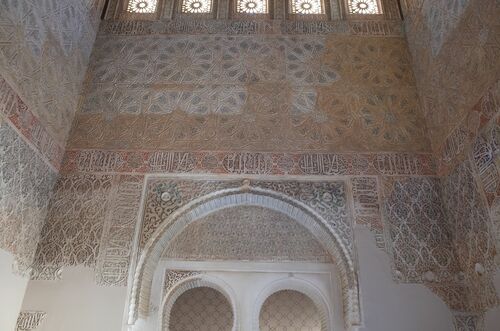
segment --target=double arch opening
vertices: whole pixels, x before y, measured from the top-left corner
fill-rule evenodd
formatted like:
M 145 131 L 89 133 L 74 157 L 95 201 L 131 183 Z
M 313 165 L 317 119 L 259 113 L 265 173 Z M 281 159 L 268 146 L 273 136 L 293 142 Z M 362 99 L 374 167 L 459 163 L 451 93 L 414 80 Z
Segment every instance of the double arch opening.
M 318 321 L 321 326 L 321 331 L 326 331 L 332 329 L 330 314 L 331 309 L 326 298 L 314 284 L 304 280 L 292 277 L 274 281 L 267 285 L 258 295 L 252 308 L 252 331 L 258 331 L 261 329 L 260 318 L 266 303 L 271 297 L 284 291 L 290 291 L 303 295 L 309 299 L 318 313 Z M 232 325 L 231 330 L 236 331 L 240 329 L 240 317 L 238 304 L 234 290 L 229 285 L 219 278 L 203 274 L 189 277 L 181 281 L 166 293 L 162 301 L 161 308 L 160 322 L 163 330 L 169 331 L 174 327 L 171 323 L 171 318 L 174 307 L 178 299 L 189 291 L 197 289 L 207 288 L 216 291 L 224 297 L 230 307 L 232 314 Z
M 279 192 L 244 185 L 240 188 L 228 189 L 217 191 L 191 201 L 174 212 L 164 220 L 144 247 L 135 270 L 129 302 L 128 324 L 133 325 L 140 319 L 148 319 L 152 284 L 154 274 L 163 253 L 176 235 L 180 233 L 189 225 L 201 218 L 213 212 L 227 208 L 246 205 L 262 207 L 283 213 L 296 221 L 307 229 L 332 257 L 337 268 L 342 289 L 342 296 L 345 325 L 347 329 L 361 324 L 358 280 L 354 260 L 337 233 L 316 211 L 299 201 Z

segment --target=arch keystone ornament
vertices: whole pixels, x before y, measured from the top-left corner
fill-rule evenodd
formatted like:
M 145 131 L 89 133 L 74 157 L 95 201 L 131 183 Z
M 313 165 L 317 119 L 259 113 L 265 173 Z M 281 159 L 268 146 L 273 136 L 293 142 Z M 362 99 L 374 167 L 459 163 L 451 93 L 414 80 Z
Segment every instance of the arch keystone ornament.
M 205 181 L 205 187 L 198 181 L 178 180 L 180 196 L 185 193 L 181 189 L 195 187 L 198 191 L 182 203 L 180 207 L 160 217 L 156 214 L 152 217 L 159 224 L 141 224 L 149 231 L 147 238 L 141 237 L 139 241 L 144 243 L 136 265 L 129 298 L 128 325 L 140 327 L 149 316 L 151 292 L 154 274 L 162 255 L 174 238 L 195 221 L 213 212 L 233 207 L 244 206 L 254 206 L 266 208 L 282 213 L 296 221 L 309 231 L 331 256 L 338 271 L 338 278 L 342 287 L 343 317 L 346 329 L 350 330 L 361 324 L 361 318 L 357 270 L 352 249 L 345 237 L 353 234 L 345 228 L 351 225 L 343 208 L 345 196 L 341 197 L 336 195 L 345 195 L 344 183 L 340 181 L 330 183 L 332 188 L 341 188 L 336 191 L 332 189 L 333 198 L 342 202 L 330 209 L 327 203 L 321 201 L 323 194 L 317 193 L 317 189 L 328 187 L 328 182 L 286 182 L 258 181 L 252 182 L 252 186 L 242 185 L 242 181 L 213 181 L 211 186 Z M 150 199 L 159 199 L 155 192 L 155 186 L 175 185 L 175 180 L 163 179 L 152 179 L 149 185 L 151 194 L 146 197 L 145 205 L 150 204 L 153 211 L 159 209 Z M 330 216 L 342 209 L 340 221 Z M 307 191 L 303 195 L 301 190 Z M 209 185 L 213 190 L 207 189 Z M 143 222 L 148 221 L 144 217 Z

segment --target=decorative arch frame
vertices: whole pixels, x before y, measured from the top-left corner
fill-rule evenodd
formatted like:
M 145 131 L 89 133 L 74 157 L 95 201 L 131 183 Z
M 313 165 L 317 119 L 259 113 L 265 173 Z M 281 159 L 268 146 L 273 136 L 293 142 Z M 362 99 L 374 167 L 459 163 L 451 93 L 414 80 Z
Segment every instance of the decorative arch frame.
M 321 331 L 325 331 L 332 330 L 332 319 L 331 312 L 332 310 L 322 292 L 314 285 L 304 280 L 290 277 L 272 282 L 272 283 L 265 287 L 259 294 L 255 302 L 252 314 L 252 331 L 260 331 L 260 313 L 265 302 L 271 295 L 284 290 L 292 290 L 303 294 L 312 300 L 319 312 L 321 325 Z
M 167 330 L 170 330 L 170 317 L 172 309 L 176 301 L 181 295 L 190 290 L 203 287 L 207 287 L 216 290 L 222 294 L 230 304 L 233 314 L 233 322 L 232 331 L 238 330 L 239 322 L 238 308 L 233 289 L 226 283 L 222 280 L 212 276 L 202 274 L 189 277 L 179 282 L 171 289 L 167 292 L 161 304 L 160 323 L 163 329 L 168 326 Z
M 134 325 L 138 319 L 146 319 L 149 314 L 149 304 L 154 272 L 161 258 L 162 253 L 168 246 L 173 238 L 184 230 L 188 225 L 213 212 L 227 208 L 246 205 L 262 207 L 280 212 L 290 217 L 306 228 L 331 255 L 338 271 L 342 289 L 342 295 L 344 318 L 346 329 L 361 325 L 361 315 L 359 295 L 359 286 L 355 262 L 338 234 L 315 210 L 301 202 L 284 194 L 270 190 L 254 187 L 245 184 L 241 187 L 216 191 L 193 200 L 178 209 L 167 217 L 156 230 L 145 246 L 137 263 L 131 287 L 128 316 L 128 325 Z

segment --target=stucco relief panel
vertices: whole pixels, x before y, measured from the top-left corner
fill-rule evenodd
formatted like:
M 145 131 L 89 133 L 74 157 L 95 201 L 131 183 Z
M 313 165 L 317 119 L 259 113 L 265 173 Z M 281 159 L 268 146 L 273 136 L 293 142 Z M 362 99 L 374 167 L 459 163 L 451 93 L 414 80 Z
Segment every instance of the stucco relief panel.
M 142 176 L 120 176 L 92 174 L 70 174 L 59 177 L 50 204 L 45 226 L 43 227 L 41 240 L 38 247 L 32 277 L 36 279 L 56 279 L 61 277 L 61 268 L 66 266 L 85 265 L 96 269 L 96 282 L 101 285 L 123 286 L 127 283 L 128 267 L 130 261 L 143 181 Z
M 466 115 L 488 88 L 497 81 L 500 68 L 497 59 L 500 55 L 499 39 L 500 27 L 497 19 L 500 14 L 500 7 L 496 1 L 467 1 L 457 0 L 455 1 L 425 1 L 423 5 L 417 5 L 418 9 L 413 10 L 406 21 L 407 35 L 423 107 L 434 150 L 440 149 L 447 136 L 463 121 Z M 433 44 L 433 50 L 428 48 L 429 43 Z
M 440 194 L 440 183 L 438 178 L 413 177 L 401 178 L 384 178 L 384 210 L 389 233 L 396 279 L 405 282 L 422 282 L 427 280 L 426 273 L 431 271 L 434 275 L 432 280 L 446 283 L 452 281 L 455 275 L 459 270 L 453 247 L 451 234 L 446 221 L 446 216 Z
M 341 238 L 343 244 L 351 253 L 353 249 L 352 234 L 352 225 L 348 215 L 348 208 L 344 183 L 339 181 L 321 182 L 275 181 L 256 181 L 251 184 L 256 187 L 270 190 L 284 194 L 306 204 L 317 212 L 323 217 L 330 227 L 334 228 Z M 223 189 L 241 187 L 241 181 L 221 181 L 209 180 L 205 181 L 164 179 L 153 179 L 147 185 L 147 190 L 145 200 L 145 209 L 141 227 L 140 248 L 144 246 L 161 223 L 167 220 L 169 215 L 195 198 Z
M 181 234 L 176 237 L 165 251 L 163 257 L 169 259 L 196 260 L 250 260 L 273 261 L 307 261 L 328 263 L 332 261 L 329 255 L 306 229 L 295 221 L 283 214 L 259 207 L 244 206 L 226 209 L 222 211 L 212 213 L 186 228 Z
M 0 3 L 0 64 L 2 64 L 2 72 L 15 87 L 49 133 L 58 143 L 63 144 L 67 137 L 76 107 L 82 81 L 97 31 L 99 7 L 102 1 L 90 1 L 74 0 L 62 2 L 55 0 L 36 2 L 25 0 L 7 0 Z
M 199 287 L 184 292 L 175 302 L 170 313 L 169 325 L 164 325 L 162 330 L 167 331 L 171 331 L 198 330 L 203 329 L 209 331 L 228 331 L 232 330 L 234 317 L 231 305 L 224 295 L 218 291 L 214 289 L 206 287 Z
M 98 38 L 82 105 L 69 143 L 71 148 L 96 148 L 111 147 L 131 149 L 150 148 L 180 149 L 269 150 L 288 150 L 291 144 L 300 150 L 400 150 L 427 151 L 429 147 L 420 113 L 408 54 L 401 39 L 333 36 L 191 36 L 103 36 Z
M 105 214 L 109 206 L 107 197 L 112 185 L 112 175 L 80 175 L 76 174 L 59 178 L 55 187 L 48 214 L 46 224 L 43 229 L 41 242 L 37 251 L 36 266 L 52 266 L 79 265 L 94 266 L 97 259 L 100 240 L 102 232 Z
M 0 248 L 7 250 L 15 256 L 23 272 L 30 266 L 33 260 L 47 211 L 52 188 L 56 180 L 57 174 L 6 122 L 2 123 L 0 117 Z
M 488 211 L 486 202 L 480 192 L 469 160 L 462 162 L 449 176 L 443 178 L 443 198 L 446 208 L 450 228 L 452 232 L 454 246 L 459 264 L 463 272 L 463 276 L 468 286 L 467 297 L 467 303 L 471 311 L 479 311 L 487 309 L 498 304 L 498 298 L 492 282 L 492 274 L 496 268 L 494 259 L 496 252 L 493 226 Z
M 312 300 L 304 294 L 291 290 L 284 290 L 272 294 L 264 303 L 261 309 L 259 319 L 259 330 L 266 331 L 278 330 L 303 331 L 317 331 L 322 330 L 321 323 L 321 317 L 318 309 Z

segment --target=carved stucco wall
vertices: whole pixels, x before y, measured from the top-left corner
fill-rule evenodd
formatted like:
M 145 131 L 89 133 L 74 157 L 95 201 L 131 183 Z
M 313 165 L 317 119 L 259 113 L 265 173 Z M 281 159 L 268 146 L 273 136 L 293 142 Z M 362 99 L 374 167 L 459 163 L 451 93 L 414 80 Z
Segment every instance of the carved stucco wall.
M 500 65 L 497 59 L 500 55 L 500 46 L 498 38 L 500 31 L 498 20 L 500 9 L 499 1 L 487 0 L 406 0 L 403 7 L 405 14 L 405 28 L 420 96 L 434 150 L 440 152 L 445 148 L 444 143 L 447 137 L 460 126 L 467 127 L 464 121 L 472 108 L 481 97 L 498 79 L 500 72 Z
M 278 330 L 301 331 L 322 331 L 321 322 L 321 317 L 318 309 L 312 300 L 304 294 L 293 290 L 283 290 L 273 294 L 266 299 L 261 309 L 259 319 L 259 330 L 265 331 Z
M 0 248 L 12 253 L 16 258 L 20 268 L 18 271 L 23 272 L 30 266 L 33 260 L 49 203 L 50 194 L 56 179 L 57 174 L 17 133 L 9 124 L 0 122 Z
M 408 51 L 403 38 L 345 35 L 337 33 L 325 35 L 303 34 L 291 35 L 278 33 L 230 36 L 205 33 L 192 35 L 141 33 L 130 32 L 124 28 L 122 32 L 103 33 L 98 36 L 87 78 L 84 96 L 69 142 L 69 149 L 165 150 L 284 151 L 314 151 L 392 151 L 425 152 L 430 150 L 420 109 Z M 207 29 L 218 26 L 214 22 Z
M 231 208 L 216 212 L 202 218 L 186 228 L 180 235 L 176 237 L 166 250 L 163 257 L 170 259 L 195 260 L 222 260 L 305 261 L 331 263 L 331 257 L 305 228 L 292 219 L 281 213 L 258 207 L 245 206 L 243 207 Z
M 75 112 L 82 82 L 99 24 L 100 11 L 103 1 L 97 0 L 70 0 L 62 1 L 56 0 L 40 1 L 18 0 L 8 0 L 0 2 L 0 71 L 15 88 L 59 145 L 64 146 Z
M 165 326 L 163 330 L 168 331 L 206 330 L 209 331 L 231 331 L 233 328 L 233 311 L 230 303 L 223 294 L 216 290 L 208 287 L 200 287 L 191 289 L 183 293 L 175 302 L 170 313 L 169 326 Z
M 438 166 L 438 172 L 441 176 L 443 206 L 460 270 L 459 277 L 462 287 L 458 287 L 451 296 L 458 305 L 455 309 L 477 312 L 486 310 L 498 304 L 498 297 L 491 282 L 497 268 L 494 260 L 498 258 L 498 225 L 500 221 L 499 206 L 499 192 L 500 185 L 498 143 L 500 100 L 500 64 L 498 60 L 500 53 L 498 18 L 500 14 L 500 5 L 498 1 L 479 0 L 461 1 L 444 1 L 425 0 L 421 1 L 404 1 L 405 25 L 420 97 Z M 457 318 L 457 329 L 475 329 L 479 317 Z M 442 289 L 433 288 L 442 294 Z
M 499 97 L 496 62 L 498 26 L 493 19 L 499 15 L 492 0 L 470 5 L 451 4 L 453 10 L 428 0 L 406 21 L 407 31 L 418 84 L 414 81 L 406 44 L 395 25 L 370 23 L 284 24 L 277 27 L 265 22 L 253 25 L 199 22 L 196 26 L 190 23 L 112 22 L 104 24 L 85 83 L 83 98 L 63 167 L 64 174 L 58 181 L 37 255 L 34 278 L 58 278 L 62 266 L 82 264 L 94 267 L 99 284 L 123 286 L 126 282 L 143 180 L 142 173 L 193 173 L 271 175 L 347 175 L 355 223 L 370 228 L 375 234 L 379 245 L 393 256 L 396 281 L 425 283 L 453 308 L 463 310 L 494 305 L 496 298 L 488 280 L 479 281 L 471 268 L 478 261 L 491 271 L 495 230 L 499 241 L 498 119 Z M 9 126 L 0 127 L 3 136 L 10 141 L 4 155 L 26 155 L 30 160 L 13 167 L 28 171 L 21 186 L 7 181 L 8 190 L 26 190 L 21 209 L 51 192 L 44 185 L 33 187 L 30 175 L 41 169 L 55 172 L 13 136 L 15 127 L 56 167 L 62 158 L 62 147 L 45 149 L 47 139 L 60 142 L 60 134 L 51 138 L 54 128 L 68 124 L 74 107 L 74 82 L 68 82 L 51 107 L 64 110 L 53 113 L 29 99 L 52 101 L 54 82 L 63 74 L 58 70 L 81 70 L 66 53 L 66 60 L 57 61 L 42 51 L 43 72 L 57 68 L 45 86 L 12 80 L 10 72 L 3 73 L 25 99 L 29 107 L 15 106 L 23 112 L 6 112 Z M 201 185 L 179 184 L 183 202 L 211 190 L 209 181 Z M 31 56 L 23 56 L 26 45 L 10 48 L 10 41 L 0 46 L 10 59 L 34 62 Z M 440 188 L 426 135 L 424 116 L 427 121 L 435 151 L 439 153 L 439 174 L 445 175 Z M 81 47 L 65 42 L 53 48 L 56 38 L 49 33 L 45 47 L 58 55 Z M 141 228 L 141 245 L 162 220 L 154 216 Z M 40 124 L 25 131 L 26 116 L 25 107 L 40 117 Z M 348 222 L 339 222 L 347 243 L 352 244 Z M 174 189 L 174 205 L 158 205 L 171 212 L 181 201 Z M 246 36 L 220 36 L 206 31 L 240 33 Z M 3 35 L 13 36 L 11 16 Z M 0 199 L 0 210 L 11 212 L 7 201 Z M 438 26 L 436 33 L 427 34 L 426 24 Z M 416 85 L 425 111 L 421 117 Z M 460 191 L 457 182 L 471 188 L 471 192 Z M 29 223 L 35 233 L 41 231 L 36 223 Z M 424 49 L 427 42 L 433 44 L 430 53 Z M 38 203 L 40 216 L 47 206 Z M 25 250 L 34 252 L 32 242 Z M 464 285 L 463 276 L 473 284 Z M 475 291 L 483 297 L 467 295 Z M 22 88 L 34 85 L 34 91 Z M 8 156 L 9 168 L 14 157 Z M 471 59 L 466 65 L 460 59 Z M 1 244 L 12 247 L 11 241 Z M 34 76 L 27 72 L 22 77 Z
M 98 14 L 101 1 L 74 0 L 68 1 L 51 0 L 47 1 L 8 0 L 0 2 L 0 172 L 0 247 L 16 256 L 20 273 L 24 272 L 32 263 L 42 227 L 44 223 L 51 193 L 63 155 L 64 147 L 76 107 L 81 85 L 98 26 Z
M 95 267 L 98 272 L 96 278 L 98 283 L 104 285 L 125 285 L 127 280 L 128 267 L 132 251 L 133 239 L 139 207 L 143 178 L 134 176 L 118 176 L 93 174 L 79 175 L 75 174 L 60 177 L 55 186 L 46 222 L 36 256 L 33 278 L 38 279 L 49 279 L 60 278 L 60 267 L 82 265 Z

